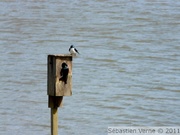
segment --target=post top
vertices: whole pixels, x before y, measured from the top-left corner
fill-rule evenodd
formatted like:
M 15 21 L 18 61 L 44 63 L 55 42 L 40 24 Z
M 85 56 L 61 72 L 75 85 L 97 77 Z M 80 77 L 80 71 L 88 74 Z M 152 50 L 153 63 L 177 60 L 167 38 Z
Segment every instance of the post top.
M 49 54 L 48 56 L 61 57 L 72 57 L 72 55 L 68 54 Z
M 48 57 L 49 58 L 62 59 L 66 59 L 67 61 L 67 59 L 71 61 L 72 61 L 73 58 L 72 55 L 68 54 L 49 54 Z

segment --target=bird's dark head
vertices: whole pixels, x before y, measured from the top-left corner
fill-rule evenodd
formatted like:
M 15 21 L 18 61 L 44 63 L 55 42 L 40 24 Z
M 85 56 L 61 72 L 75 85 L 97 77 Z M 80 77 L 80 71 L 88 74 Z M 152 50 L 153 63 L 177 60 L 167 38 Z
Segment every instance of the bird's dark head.
M 67 65 L 64 61 L 62 64 L 62 68 L 68 67 L 67 66 Z
M 73 44 L 72 46 L 71 44 L 70 48 L 74 48 Z

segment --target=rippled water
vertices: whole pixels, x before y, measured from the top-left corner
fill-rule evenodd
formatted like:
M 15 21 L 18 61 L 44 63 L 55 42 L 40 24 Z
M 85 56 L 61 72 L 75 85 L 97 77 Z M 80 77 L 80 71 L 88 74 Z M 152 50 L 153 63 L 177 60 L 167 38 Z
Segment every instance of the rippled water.
M 13 134 L 16 135 L 50 135 L 50 111 L 47 100 L 47 54 L 66 54 L 70 45 L 74 44 L 78 49 L 81 54 L 78 58 L 73 59 L 73 96 L 64 98 L 64 107 L 59 109 L 59 134 L 68 135 L 86 135 L 93 134 L 102 135 L 107 134 L 107 126 L 180 126 L 180 65 L 180 2 L 177 0 L 172 1 L 166 0 L 155 0 L 151 1 L 145 0 L 123 0 L 119 1 L 115 0 L 109 1 L 100 0 L 90 1 L 79 1 L 81 0 L 68 1 L 62 0 L 61 2 L 53 1 L 23 1 L 25 0 L 13 1 L 8 0 L 0 3 L 0 62 L 1 66 L 0 71 L 0 83 L 1 87 L 0 94 L 1 103 L 0 108 L 0 134 L 7 135 Z

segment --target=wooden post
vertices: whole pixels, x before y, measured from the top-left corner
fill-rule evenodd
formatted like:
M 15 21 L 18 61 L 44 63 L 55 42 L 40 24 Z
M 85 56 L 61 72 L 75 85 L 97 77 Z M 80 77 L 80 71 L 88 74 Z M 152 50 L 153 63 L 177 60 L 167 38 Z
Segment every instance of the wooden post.
M 47 76 L 48 74 L 47 81 L 47 85 L 48 103 L 48 107 L 51 108 L 51 135 L 58 135 L 58 107 L 62 107 L 63 96 L 71 96 L 72 94 L 72 56 L 70 55 L 48 55 L 48 60 L 47 58 L 48 66 L 47 64 L 48 71 Z M 65 67 L 63 66 L 64 64 L 65 66 Z
M 55 108 L 51 108 L 51 135 L 58 135 L 58 108 L 57 107 Z
M 62 107 L 63 96 L 57 96 L 59 97 L 53 96 L 49 96 L 49 104 L 48 102 L 50 109 L 51 107 L 51 135 L 58 135 L 58 107 Z

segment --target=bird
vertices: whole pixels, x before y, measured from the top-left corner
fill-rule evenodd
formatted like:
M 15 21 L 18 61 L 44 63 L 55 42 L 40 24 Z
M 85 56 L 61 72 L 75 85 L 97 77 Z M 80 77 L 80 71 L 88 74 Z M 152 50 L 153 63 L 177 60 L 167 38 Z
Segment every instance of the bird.
M 76 48 L 72 45 L 71 45 L 69 49 L 70 54 L 74 56 L 76 56 L 77 53 L 80 54 Z
M 61 78 L 59 80 L 59 81 L 63 81 L 66 85 L 67 83 L 68 76 L 69 70 L 68 66 L 64 61 L 61 66 L 62 66 L 61 69 L 60 74 Z

